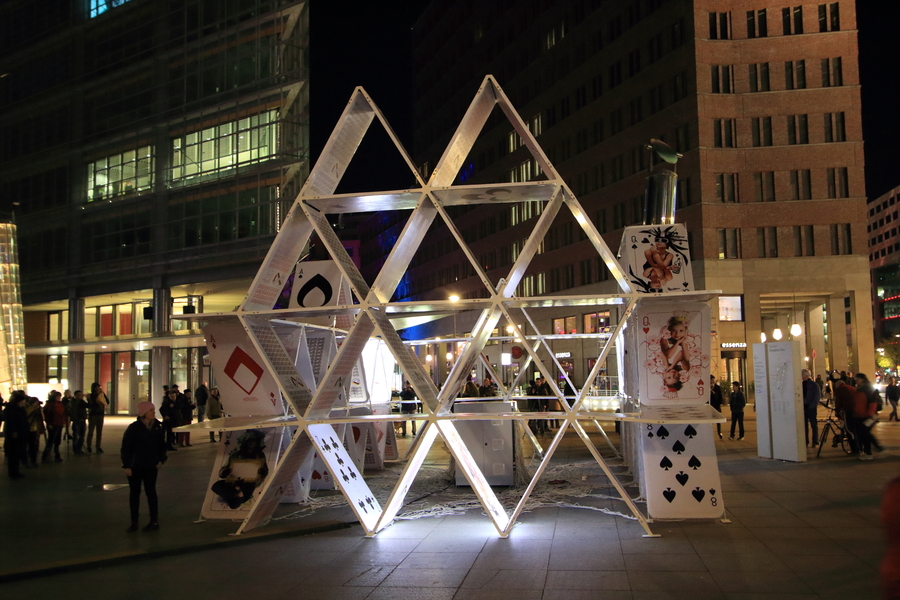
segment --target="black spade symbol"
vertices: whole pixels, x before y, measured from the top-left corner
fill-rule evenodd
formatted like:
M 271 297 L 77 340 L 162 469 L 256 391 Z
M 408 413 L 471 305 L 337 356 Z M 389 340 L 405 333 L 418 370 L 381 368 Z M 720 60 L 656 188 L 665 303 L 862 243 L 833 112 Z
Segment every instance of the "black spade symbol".
M 659 464 L 662 469 L 667 470 L 673 466 L 673 464 L 669 458 L 665 456 L 662 459 Z
M 710 495 L 714 495 L 713 496 L 716 494 L 716 490 L 714 489 L 710 489 L 709 491 Z
M 664 439 L 670 435 L 668 431 L 664 426 L 660 426 L 657 431 L 656 433 L 657 435 L 660 439 Z
M 297 302 L 302 307 L 307 307 L 305 303 L 305 299 L 313 290 L 318 289 L 324 295 L 324 301 L 318 306 L 324 306 L 329 303 L 333 296 L 333 290 L 329 281 L 322 274 L 317 274 L 308 280 L 301 288 L 297 294 Z
M 675 475 L 676 480 L 683 486 L 685 485 L 689 478 L 689 475 L 685 473 L 682 471 Z
M 689 283 L 685 281 L 685 282 L 682 283 L 683 287 L 687 288 L 689 285 Z
M 653 438 L 654 436 L 653 432 L 651 430 L 648 434 L 648 438 Z
M 697 431 L 693 427 L 692 425 L 688 425 L 685 429 L 684 431 L 684 435 L 691 439 L 697 435 Z
M 645 244 L 649 243 L 648 237 L 647 239 L 646 237 L 641 240 L 641 243 Z
M 632 249 L 636 249 L 637 247 L 637 245 L 633 244 L 632 247 Z
M 672 450 L 676 453 L 680 455 L 681 453 L 685 451 L 685 446 L 681 443 L 680 439 L 679 441 L 676 441 L 672 448 Z
M 692 495 L 698 503 L 702 501 L 706 494 L 706 492 L 698 487 L 690 493 L 692 494 Z
M 695 470 L 696 470 L 702 465 L 701 461 L 695 456 L 692 456 L 687 465 Z
M 667 488 L 664 492 L 663 490 L 663 495 L 668 502 L 671 503 L 674 499 L 676 495 L 676 492 L 670 488 Z

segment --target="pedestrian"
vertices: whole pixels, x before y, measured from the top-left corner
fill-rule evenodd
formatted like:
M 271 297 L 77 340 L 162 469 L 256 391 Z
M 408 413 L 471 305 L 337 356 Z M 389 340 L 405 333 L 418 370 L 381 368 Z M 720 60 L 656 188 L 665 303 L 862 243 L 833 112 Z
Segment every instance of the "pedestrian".
M 467 379 L 467 381 L 460 395 L 461 397 L 472 398 L 476 398 L 480 396 L 479 389 L 477 385 L 473 380 L 471 374 Z
M 401 414 L 406 415 L 411 415 L 415 413 L 417 409 L 417 397 L 408 380 L 400 394 L 401 404 Z M 403 436 L 406 436 L 407 431 L 406 424 L 406 419 L 401 420 L 401 431 Z M 416 420 L 411 417 L 411 431 L 414 436 L 416 435 Z
M 889 382 L 885 389 L 885 397 L 891 407 L 891 412 L 889 416 L 889 422 L 893 420 L 900 421 L 900 417 L 898 417 L 898 402 L 900 402 L 900 387 L 896 386 L 896 377 L 890 377 Z
M 25 409 L 27 415 L 29 426 L 29 431 L 26 440 L 28 462 L 23 454 L 22 458 L 23 463 L 35 469 L 38 465 L 37 460 L 41 437 L 45 434 L 45 429 L 40 401 L 34 397 L 28 397 L 26 402 Z
M 709 403 L 711 407 L 721 413 L 724 400 L 721 388 L 716 382 L 716 378 L 711 375 L 710 378 L 710 399 Z M 716 424 L 718 436 L 721 440 L 723 436 L 721 430 L 721 423 Z
M 84 454 L 83 448 L 85 440 L 88 416 L 88 403 L 85 399 L 82 390 L 76 390 L 73 398 L 70 404 L 71 410 L 71 428 L 73 439 L 73 448 L 75 456 Z
M 175 435 L 173 429 L 178 426 L 180 416 L 176 407 L 177 395 L 177 391 L 167 386 L 164 386 L 166 394 L 161 405 L 160 409 L 167 447 L 167 451 L 176 451 L 175 442 Z
M 203 422 L 206 414 L 207 403 L 209 396 L 209 391 L 205 382 L 196 388 L 194 395 L 194 399 L 197 409 L 198 422 Z
M 67 416 L 65 432 L 63 439 L 68 440 L 72 439 L 70 428 L 70 425 L 72 416 L 73 396 L 71 390 L 67 389 L 63 392 L 62 402 L 66 410 L 66 418 Z
M 179 426 L 189 425 L 192 421 L 193 415 L 193 411 L 196 407 L 193 401 L 191 390 L 187 389 L 183 394 L 178 394 L 176 400 L 176 408 L 179 413 Z M 190 432 L 178 432 L 176 436 L 179 447 L 188 447 L 192 446 L 190 442 Z
M 67 427 L 68 421 L 65 407 L 62 402 L 62 397 L 60 392 L 53 390 L 48 395 L 48 399 L 43 409 L 43 414 L 47 432 L 47 440 L 42 456 L 42 462 L 46 463 L 50 462 L 51 448 L 54 452 L 55 456 L 55 462 L 63 462 L 59 450 L 63 433 Z
M 144 527 L 143 531 L 159 530 L 158 513 L 158 498 L 156 490 L 156 484 L 159 468 L 167 460 L 165 436 L 161 423 L 157 420 L 153 403 L 144 401 L 138 404 L 137 411 L 138 419 L 129 425 L 123 437 L 121 449 L 122 465 L 130 487 L 129 500 L 131 523 L 126 532 L 135 532 L 138 528 L 140 497 L 142 484 L 147 498 L 150 519 L 148 525 Z
M 479 393 L 480 397 L 494 397 L 495 393 L 492 380 L 490 377 L 485 377 L 481 386 L 479 389 Z
M 804 429 L 806 437 L 806 445 L 814 447 L 818 445 L 818 436 L 817 412 L 821 396 L 820 389 L 817 383 L 811 379 L 811 375 L 809 369 L 801 369 L 801 380 L 804 414 Z M 810 428 L 812 432 L 811 441 L 810 443 Z
M 99 383 L 95 382 L 91 384 L 91 392 L 88 401 L 88 429 L 86 445 L 87 454 L 92 452 L 92 442 L 94 438 L 94 433 L 96 430 L 96 449 L 97 453 L 103 453 L 102 444 L 102 433 L 105 413 L 109 402 L 108 398 Z
M 4 449 L 9 479 L 17 480 L 25 476 L 20 472 L 20 463 L 24 462 L 26 444 L 26 440 L 29 434 L 29 423 L 25 408 L 27 397 L 23 391 L 18 390 L 11 392 L 10 399 L 2 413 L 4 436 Z
M 835 408 L 835 414 L 843 421 L 845 434 L 852 452 L 854 454 L 858 452 L 858 446 L 853 418 L 854 408 L 854 401 L 857 391 L 855 387 L 845 383 L 838 373 L 834 372 L 832 376 L 833 396 Z
M 873 460 L 872 450 L 873 446 L 880 451 L 881 447 L 871 431 L 877 421 L 875 417 L 877 410 L 877 394 L 865 374 L 857 372 L 854 376 L 857 385 L 853 403 L 853 416 L 852 421 L 857 442 L 860 460 Z
M 207 414 L 210 421 L 221 418 L 223 415 L 223 407 L 221 403 L 220 393 L 218 389 L 215 387 L 209 390 L 209 394 L 207 402 Z M 210 439 L 210 442 L 216 442 L 215 431 L 210 431 L 209 435 Z M 221 440 L 221 432 L 219 432 L 219 440 Z
M 731 415 L 732 421 L 729 440 L 734 440 L 735 426 L 738 425 L 739 434 L 738 441 L 742 440 L 745 434 L 744 425 L 744 408 L 746 404 L 746 400 L 741 390 L 741 385 L 739 381 L 733 381 L 729 404 L 731 408 Z

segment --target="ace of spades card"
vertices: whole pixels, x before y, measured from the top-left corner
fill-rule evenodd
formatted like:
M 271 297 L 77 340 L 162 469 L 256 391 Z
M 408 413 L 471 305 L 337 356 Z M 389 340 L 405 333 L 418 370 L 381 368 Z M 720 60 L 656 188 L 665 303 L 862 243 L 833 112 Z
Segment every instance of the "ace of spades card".
M 676 518 L 719 518 L 725 515 L 712 426 L 708 424 L 689 425 L 679 424 L 644 424 L 642 428 L 643 444 L 643 474 L 648 513 L 653 518 L 663 519 Z
M 638 372 L 640 403 L 649 406 L 679 405 L 684 406 L 707 403 L 709 394 L 708 387 L 710 357 L 710 308 L 705 302 L 662 302 L 643 303 L 635 310 L 634 317 L 636 327 L 631 331 L 638 350 L 636 367 Z
M 618 254 L 620 263 L 628 278 L 639 293 L 675 293 L 689 291 L 694 291 L 694 287 L 686 229 L 682 223 L 670 225 L 647 225 L 627 227 L 624 232 Z

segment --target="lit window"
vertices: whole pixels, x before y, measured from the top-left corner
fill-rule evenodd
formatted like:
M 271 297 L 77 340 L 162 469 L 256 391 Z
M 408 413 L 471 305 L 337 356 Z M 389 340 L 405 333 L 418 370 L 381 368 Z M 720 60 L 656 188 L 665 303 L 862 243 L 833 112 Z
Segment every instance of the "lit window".
M 742 296 L 720 296 L 718 300 L 719 306 L 719 321 L 743 321 Z
M 89 14 L 89 18 L 93 18 L 96 17 L 110 9 L 123 5 L 123 4 L 129 0 L 90 0 Z
M 88 201 L 112 198 L 150 190 L 153 184 L 154 162 L 151 146 L 144 146 L 137 149 L 106 157 L 88 164 L 87 189 Z
M 176 182 L 214 174 L 219 171 L 232 169 L 238 166 L 260 162 L 271 158 L 277 153 L 277 110 L 272 110 L 236 121 L 224 123 L 172 139 L 173 151 L 171 181 Z

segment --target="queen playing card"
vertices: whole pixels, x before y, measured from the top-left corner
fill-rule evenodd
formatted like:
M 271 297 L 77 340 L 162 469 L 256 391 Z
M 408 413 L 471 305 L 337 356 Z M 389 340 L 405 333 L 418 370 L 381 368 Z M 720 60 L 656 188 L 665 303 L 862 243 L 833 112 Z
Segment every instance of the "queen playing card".
M 710 357 L 710 310 L 708 304 L 697 302 L 674 302 L 661 307 L 659 303 L 643 304 L 635 311 L 637 331 L 632 334 L 637 338 L 638 354 L 639 392 L 641 403 L 650 406 L 671 404 L 680 405 L 702 404 L 708 401 L 708 384 Z

